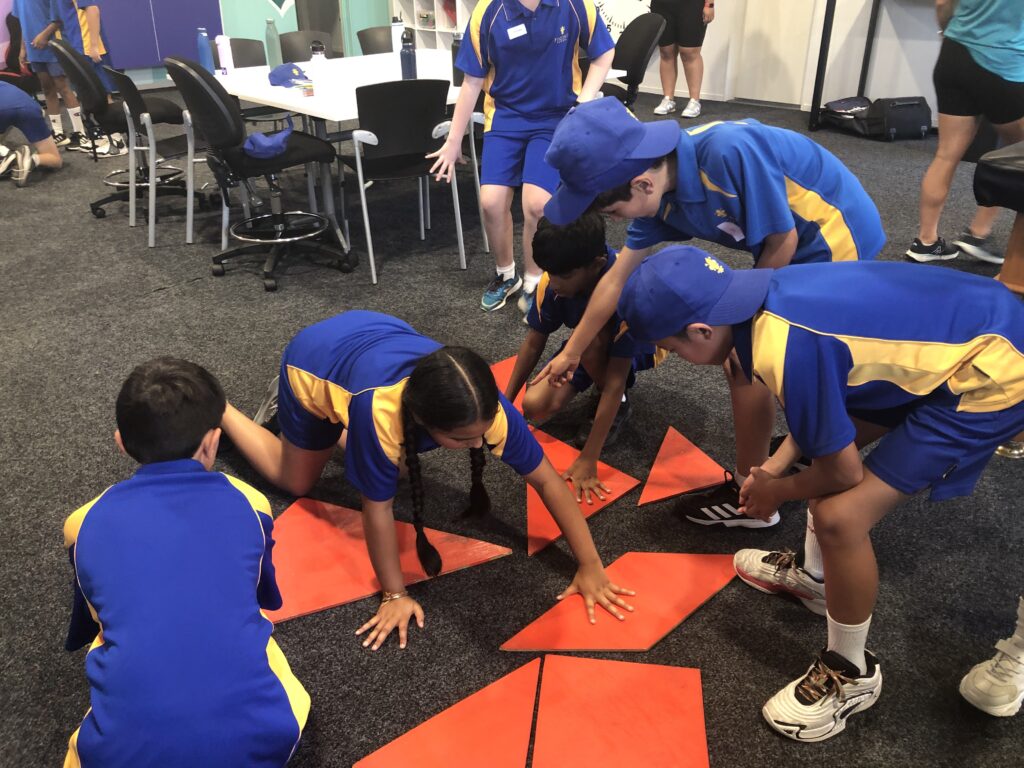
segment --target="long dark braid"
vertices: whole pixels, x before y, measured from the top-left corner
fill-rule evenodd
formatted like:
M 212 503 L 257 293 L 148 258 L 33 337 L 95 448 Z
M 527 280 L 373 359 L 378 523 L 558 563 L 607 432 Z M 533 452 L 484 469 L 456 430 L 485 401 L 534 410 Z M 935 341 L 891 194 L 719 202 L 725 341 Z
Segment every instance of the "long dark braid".
M 426 537 L 422 520 L 425 503 L 425 494 L 423 488 L 421 466 L 416 448 L 416 424 L 411 412 L 403 401 L 401 411 L 403 434 L 403 444 L 405 452 L 405 461 L 408 472 L 413 509 L 413 522 L 416 533 L 416 544 L 418 557 L 427 575 L 434 576 L 441 572 L 442 562 L 439 554 Z
M 483 481 L 483 473 L 486 463 L 486 450 L 482 447 L 470 449 L 471 477 L 471 485 L 469 505 L 465 512 L 466 516 L 489 514 L 491 510 L 491 501 Z

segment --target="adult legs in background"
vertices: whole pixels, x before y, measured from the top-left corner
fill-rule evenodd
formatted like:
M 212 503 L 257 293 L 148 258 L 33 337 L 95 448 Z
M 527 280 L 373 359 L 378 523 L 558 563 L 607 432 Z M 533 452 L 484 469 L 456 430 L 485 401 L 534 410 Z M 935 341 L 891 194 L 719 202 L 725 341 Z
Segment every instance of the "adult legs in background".
M 956 168 L 974 138 L 978 128 L 979 118 L 974 117 L 939 114 L 939 140 L 936 154 L 928 168 L 922 181 L 919 211 L 920 215 L 918 239 L 924 246 L 938 242 L 938 225 Z

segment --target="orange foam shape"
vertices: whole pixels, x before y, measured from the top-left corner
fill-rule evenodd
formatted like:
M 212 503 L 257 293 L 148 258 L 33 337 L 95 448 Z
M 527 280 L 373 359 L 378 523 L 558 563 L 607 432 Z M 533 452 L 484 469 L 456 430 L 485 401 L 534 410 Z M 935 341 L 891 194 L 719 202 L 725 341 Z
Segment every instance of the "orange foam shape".
M 676 768 L 705 768 L 709 767 L 700 673 L 698 669 L 559 656 L 545 656 L 532 764 L 533 768 L 589 768 L 593 766 L 672 766 Z
M 682 494 L 722 484 L 725 478 L 725 470 L 674 428 L 669 427 L 655 460 L 639 500 L 638 506 L 658 501 Z
M 504 393 L 513 372 L 517 356 L 514 355 L 506 359 L 491 365 L 491 369 L 496 381 L 499 391 Z M 523 400 L 526 388 L 525 383 L 512 403 L 521 413 L 523 409 Z
M 629 552 L 606 568 L 609 579 L 618 586 L 635 590 L 638 594 L 623 598 L 636 609 L 633 613 L 625 612 L 625 621 L 617 620 L 600 607 L 596 608 L 597 623 L 592 625 L 587 620 L 582 596 L 574 595 L 558 603 L 500 647 L 506 651 L 647 651 L 725 586 L 735 575 L 732 555 L 721 555 Z
M 282 609 L 266 612 L 271 621 L 279 622 L 361 599 L 380 591 L 381 587 L 375 576 L 366 547 L 361 514 L 357 511 L 306 498 L 300 498 L 275 520 L 273 559 L 279 588 L 283 598 Z M 440 553 L 443 563 L 442 575 L 511 554 L 510 549 L 454 534 L 427 528 L 428 538 Z M 410 523 L 396 522 L 402 572 L 406 585 L 413 584 L 427 579 L 415 552 L 415 530 Z
M 393 768 L 397 766 L 414 766 L 418 768 L 525 768 L 541 660 L 535 659 L 428 720 L 355 764 L 354 768 Z
M 563 534 L 554 519 L 533 487 L 527 485 L 527 518 L 528 554 L 533 555 Z M 584 500 L 578 504 L 583 514 L 587 518 L 615 501 L 638 485 L 638 480 L 604 463 L 598 461 L 598 477 L 610 490 L 603 501 L 592 495 L 593 503 L 589 504 Z M 559 474 L 565 472 L 580 454 L 578 450 L 538 430 L 534 430 L 533 434 L 540 444 L 546 456 Z

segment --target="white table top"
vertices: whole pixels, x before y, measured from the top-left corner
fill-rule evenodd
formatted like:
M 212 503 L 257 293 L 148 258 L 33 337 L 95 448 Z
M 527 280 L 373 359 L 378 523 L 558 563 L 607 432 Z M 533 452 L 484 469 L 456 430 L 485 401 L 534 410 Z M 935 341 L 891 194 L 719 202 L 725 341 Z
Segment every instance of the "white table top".
M 401 79 L 400 57 L 398 52 L 327 59 L 313 67 L 307 62 L 297 62 L 314 84 L 314 96 L 302 96 L 302 89 L 270 85 L 268 80 L 269 66 L 234 69 L 229 75 L 216 75 L 229 94 L 242 100 L 330 121 L 350 121 L 358 118 L 354 89 L 361 86 Z M 443 49 L 417 49 L 417 78 L 422 79 L 452 80 L 452 61 L 450 51 Z M 454 103 L 458 97 L 459 87 L 449 86 L 448 103 Z M 614 70 L 608 73 L 610 78 L 624 73 Z

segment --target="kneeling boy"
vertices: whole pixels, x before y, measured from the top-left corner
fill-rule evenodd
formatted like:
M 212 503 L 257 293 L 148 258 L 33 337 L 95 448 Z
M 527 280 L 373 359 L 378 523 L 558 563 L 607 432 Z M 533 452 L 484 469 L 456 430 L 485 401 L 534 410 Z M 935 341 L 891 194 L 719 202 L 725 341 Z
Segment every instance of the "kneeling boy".
M 592 493 L 602 500 L 608 489 L 597 479 L 597 466 L 603 447 L 615 442 L 631 408 L 625 392 L 633 384 L 636 371 L 655 366 L 667 353 L 649 344 L 640 344 L 622 333 L 617 316 L 613 315 L 583 352 L 582 361 L 567 387 L 529 386 L 523 400 L 524 415 L 530 420 L 543 421 L 563 409 L 575 396 L 595 384 L 600 394 L 592 424 L 588 421 L 582 425 L 574 441 L 583 452 L 564 475 L 576 487 L 577 499 L 592 503 Z M 615 263 L 616 253 L 606 245 L 603 218 L 591 212 L 565 227 L 555 226 L 545 219 L 540 221 L 533 243 L 534 258 L 544 271 L 539 283 L 535 300 L 526 317 L 530 330 L 521 346 L 505 395 L 513 401 L 543 353 L 549 335 L 562 327 L 575 328 L 582 317 L 595 287 Z
M 161 357 L 135 368 L 117 396 L 115 443 L 142 465 L 132 478 L 116 484 L 68 517 L 63 531 L 75 574 L 74 606 L 66 647 L 71 651 L 91 643 L 86 660 L 91 708 L 71 738 L 65 766 L 104 766 L 280 767 L 286 763 L 297 745 L 311 702 L 271 635 L 274 626 L 261 611 L 282 606 L 271 559 L 273 523 L 267 498 L 243 482 L 212 471 L 226 399 L 217 380 L 203 368 L 183 360 Z

